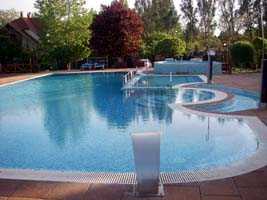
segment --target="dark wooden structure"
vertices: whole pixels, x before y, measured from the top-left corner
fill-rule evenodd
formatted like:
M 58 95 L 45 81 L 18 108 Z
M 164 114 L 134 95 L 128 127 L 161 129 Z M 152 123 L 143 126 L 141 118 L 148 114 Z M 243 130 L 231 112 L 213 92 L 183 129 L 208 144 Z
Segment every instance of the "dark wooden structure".
M 30 12 L 25 18 L 21 13 L 21 17 L 17 19 L 12 21 L 2 28 L 0 32 L 2 37 L 5 37 L 17 46 L 22 51 L 28 53 L 27 59 L 22 59 L 18 57 L 20 56 L 15 55 L 7 60 L 0 60 L 2 72 L 29 72 L 38 71 L 39 67 L 38 62 L 38 58 L 36 53 L 36 49 L 37 49 L 40 43 L 40 38 L 42 27 L 40 21 L 36 18 L 31 17 Z

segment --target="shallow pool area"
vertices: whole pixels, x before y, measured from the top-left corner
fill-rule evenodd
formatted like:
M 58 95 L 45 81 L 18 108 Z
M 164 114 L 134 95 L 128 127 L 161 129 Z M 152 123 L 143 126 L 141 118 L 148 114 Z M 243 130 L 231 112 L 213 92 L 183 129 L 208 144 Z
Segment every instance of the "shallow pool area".
M 224 113 L 236 112 L 252 109 L 255 109 L 259 107 L 259 94 L 256 92 L 249 91 L 241 89 L 235 88 L 226 87 L 226 86 L 218 84 L 211 84 L 213 85 L 205 84 L 198 84 L 197 87 L 200 88 L 205 88 L 217 90 L 225 92 L 233 96 L 231 98 L 227 100 L 226 100 L 219 103 L 202 105 L 195 105 L 191 107 L 198 110 L 209 112 Z
M 166 61 L 161 61 L 155 62 L 154 67 L 154 72 L 160 74 L 167 74 L 171 73 L 176 74 L 198 74 L 196 75 L 203 74 L 207 74 L 209 70 L 209 62 L 207 61 L 196 61 L 192 60 L 188 61 L 182 60 L 164 60 Z M 222 74 L 222 63 L 220 62 L 213 62 L 213 74 L 218 74 L 216 75 Z
M 0 168 L 9 169 L 23 169 L 69 171 L 92 172 L 133 172 L 134 168 L 131 135 L 133 133 L 156 131 L 161 132 L 161 172 L 173 172 L 208 169 L 227 166 L 254 155 L 258 150 L 260 142 L 257 136 L 247 122 L 243 118 L 216 116 L 204 116 L 192 113 L 186 113 L 180 110 L 171 108 L 168 104 L 213 99 L 213 93 L 202 92 L 198 93 L 192 90 L 185 91 L 174 89 L 133 90 L 127 96 L 125 90 L 121 90 L 123 73 L 93 73 L 89 74 L 61 75 L 53 75 L 7 86 L 0 87 Z
M 130 87 L 135 89 L 140 88 L 148 88 L 146 89 L 152 88 L 150 89 L 158 88 L 162 88 L 162 89 L 166 88 L 170 88 L 183 84 L 198 83 L 202 83 L 205 81 L 200 77 L 202 76 L 194 75 L 169 75 L 149 74 L 144 74 L 146 75 L 141 74 L 136 76 L 137 79 L 133 85 Z

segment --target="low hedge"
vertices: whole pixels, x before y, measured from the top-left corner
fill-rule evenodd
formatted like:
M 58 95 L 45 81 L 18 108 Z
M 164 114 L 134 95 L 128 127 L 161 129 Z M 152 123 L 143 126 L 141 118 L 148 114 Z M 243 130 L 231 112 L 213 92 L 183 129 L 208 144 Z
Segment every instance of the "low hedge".
M 238 41 L 231 45 L 230 50 L 231 58 L 234 65 L 234 66 L 238 67 L 247 68 L 251 68 L 255 67 L 256 61 L 256 52 L 254 46 L 248 41 Z

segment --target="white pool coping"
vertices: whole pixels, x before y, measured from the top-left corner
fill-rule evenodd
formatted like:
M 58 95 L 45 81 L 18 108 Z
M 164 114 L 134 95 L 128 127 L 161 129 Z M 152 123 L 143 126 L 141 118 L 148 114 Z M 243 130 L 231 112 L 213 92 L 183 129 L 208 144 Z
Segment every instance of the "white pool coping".
M 225 166 L 202 170 L 196 170 L 172 172 L 162 172 L 161 177 L 162 183 L 167 184 L 188 183 L 205 181 L 226 178 L 245 174 L 263 167 L 267 165 L 267 126 L 256 117 L 235 115 L 208 113 L 190 109 L 183 104 L 179 104 L 170 107 L 173 109 L 177 109 L 186 114 L 191 114 L 210 117 L 217 117 L 237 119 L 242 119 L 248 125 L 255 135 L 259 142 L 257 151 L 244 159 L 235 162 Z M 76 172 L 64 171 L 42 170 L 20 169 L 4 169 L 0 169 L 0 179 L 30 180 L 41 181 L 73 182 L 85 183 L 96 183 L 109 184 L 113 183 L 120 184 L 136 184 L 135 173 L 132 172 L 126 173 L 117 173 L 95 172 Z M 56 73 L 50 73 L 43 75 L 29 78 L 28 80 L 50 75 Z M 4 84 L 4 86 L 22 82 L 27 80 L 21 80 L 8 84 Z M 224 97 L 225 94 L 220 94 L 216 91 L 218 95 Z M 219 96 L 217 100 L 220 100 Z
M 170 107 L 173 108 L 176 106 L 180 107 L 181 106 L 186 106 L 199 105 L 204 104 L 217 103 L 225 100 L 228 99 L 229 95 L 226 93 L 218 90 L 202 88 L 186 87 L 182 87 L 182 90 L 194 90 L 200 92 L 202 91 L 207 92 L 213 93 L 216 96 L 212 98 L 207 100 L 198 101 L 194 102 L 182 103 L 177 103 L 169 104 Z

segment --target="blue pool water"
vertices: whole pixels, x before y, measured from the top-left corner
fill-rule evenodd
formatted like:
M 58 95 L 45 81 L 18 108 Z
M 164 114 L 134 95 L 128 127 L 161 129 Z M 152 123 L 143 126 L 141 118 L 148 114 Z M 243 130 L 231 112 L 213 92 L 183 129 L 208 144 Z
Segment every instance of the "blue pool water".
M 135 90 L 128 94 L 122 88 L 122 73 L 97 73 L 96 74 L 64 75 L 55 75 L 28 81 L 0 88 L 0 168 L 38 169 L 93 172 L 128 172 L 134 170 L 131 133 L 150 131 L 161 131 L 161 171 L 168 172 L 197 169 L 205 169 L 227 165 L 253 154 L 257 149 L 257 139 L 252 131 L 244 121 L 230 118 L 200 116 L 193 114 L 186 114 L 178 110 L 171 109 L 167 104 L 179 101 L 193 101 L 192 90 L 182 94 L 177 90 L 166 89 L 144 90 Z M 212 94 L 201 94 L 206 99 L 212 98 Z

